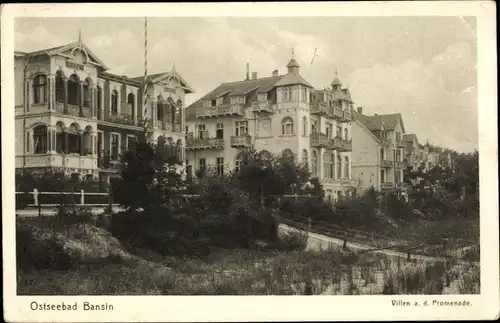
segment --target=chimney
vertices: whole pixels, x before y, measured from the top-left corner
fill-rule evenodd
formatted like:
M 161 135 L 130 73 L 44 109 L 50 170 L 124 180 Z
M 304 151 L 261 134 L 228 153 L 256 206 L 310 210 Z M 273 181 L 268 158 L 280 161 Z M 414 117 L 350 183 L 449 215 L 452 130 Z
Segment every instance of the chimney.
M 257 72 L 252 72 L 252 78 L 253 80 L 257 79 Z
M 357 107 L 357 113 L 361 115 L 363 114 L 363 107 Z
M 249 80 L 250 79 L 249 72 L 250 74 L 249 69 L 249 63 L 247 63 L 246 66 L 246 80 Z
M 272 73 L 272 76 L 278 76 L 279 74 L 278 70 L 274 70 Z

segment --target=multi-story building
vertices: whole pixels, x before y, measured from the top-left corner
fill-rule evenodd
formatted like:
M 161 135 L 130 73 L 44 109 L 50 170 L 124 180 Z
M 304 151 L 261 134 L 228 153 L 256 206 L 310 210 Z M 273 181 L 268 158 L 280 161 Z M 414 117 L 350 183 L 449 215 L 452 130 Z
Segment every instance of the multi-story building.
M 70 174 L 107 178 L 116 173 L 120 155 L 147 129 L 147 139 L 154 141 L 163 135 L 168 144 L 176 145 L 178 154 L 183 158 L 185 143 L 184 129 L 185 121 L 184 105 L 185 95 L 194 92 L 187 83 L 174 69 L 168 72 L 148 76 L 146 80 L 142 77 L 131 78 L 106 72 L 109 68 L 82 42 L 81 35 L 77 41 L 66 45 L 33 52 L 15 52 L 15 112 L 16 154 L 15 161 L 17 170 L 42 171 L 50 169 Z M 147 97 L 143 98 L 144 86 L 147 87 Z
M 327 193 L 331 196 L 340 196 L 348 193 L 352 187 L 350 165 L 351 143 L 350 139 L 351 101 L 347 90 L 341 88 L 340 81 L 336 80 L 330 89 L 315 91 L 312 85 L 299 74 L 300 66 L 293 57 L 287 65 L 288 72 L 282 76 L 276 69 L 270 76 L 259 78 L 255 72 L 251 76 L 248 65 L 245 80 L 222 84 L 187 108 L 187 163 L 189 168 L 194 170 L 193 175 L 200 174 L 209 165 L 214 165 L 219 173 L 239 168 L 239 152 L 250 148 L 275 154 L 294 155 L 301 161 L 308 164 L 312 174 L 321 180 Z
M 423 152 L 421 151 L 419 143 L 416 134 L 403 134 L 403 140 L 406 145 L 406 156 L 405 154 L 406 162 L 406 166 L 410 168 L 415 171 L 420 167 L 423 161 Z
M 352 125 L 352 136 L 353 140 L 352 149 L 352 169 L 353 177 L 361 191 L 373 187 L 378 190 L 385 189 L 401 188 L 404 180 L 403 171 L 405 167 L 404 159 L 406 147 L 403 137 L 405 130 L 401 114 L 392 114 L 367 116 L 363 114 L 362 108 L 360 106 L 354 114 L 355 120 Z

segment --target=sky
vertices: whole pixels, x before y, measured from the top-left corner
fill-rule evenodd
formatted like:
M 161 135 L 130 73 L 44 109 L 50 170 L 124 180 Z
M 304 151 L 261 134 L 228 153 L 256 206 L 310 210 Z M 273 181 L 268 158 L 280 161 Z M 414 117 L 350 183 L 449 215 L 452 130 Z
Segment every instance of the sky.
M 258 77 L 271 76 L 273 70 L 278 69 L 281 75 L 286 73 L 286 66 L 293 53 L 301 66 L 300 73 L 316 88 L 323 88 L 332 82 L 336 71 L 343 84 L 350 89 L 355 106 L 362 106 L 364 114 L 402 113 L 406 133 L 415 133 L 421 143 L 427 142 L 464 153 L 478 148 L 477 57 L 476 21 L 474 17 L 414 17 L 304 17 L 298 18 L 174 17 L 148 18 L 148 70 L 152 74 L 171 70 L 174 63 L 177 71 L 196 92 L 187 96 L 186 103 L 190 104 L 222 83 L 243 80 L 248 62 L 251 72 L 257 72 Z M 22 51 L 31 51 L 65 44 L 77 40 L 80 29 L 84 43 L 110 68 L 109 72 L 129 76 L 140 76 L 144 74 L 144 18 L 16 18 L 15 23 L 15 49 Z M 315 49 L 317 55 L 311 63 Z

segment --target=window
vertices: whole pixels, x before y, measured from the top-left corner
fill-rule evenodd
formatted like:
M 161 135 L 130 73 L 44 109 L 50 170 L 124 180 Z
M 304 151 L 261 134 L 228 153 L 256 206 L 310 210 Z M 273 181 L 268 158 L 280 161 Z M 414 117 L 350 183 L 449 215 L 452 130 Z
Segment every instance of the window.
M 307 97 L 308 99 L 307 92 L 307 88 L 304 88 L 302 92 L 302 100 L 303 102 L 307 102 Z
M 330 123 L 326 123 L 326 133 L 327 137 L 331 139 L 333 135 L 333 125 Z
M 294 157 L 294 155 L 292 151 L 291 150 L 287 148 L 282 151 L 282 156 L 285 158 L 289 159 L 293 159 Z
M 267 93 L 259 93 L 258 96 L 258 101 L 263 102 L 268 100 L 267 95 Z
M 396 132 L 396 142 L 399 143 L 401 142 L 401 133 L 400 132 Z
M 313 151 L 312 153 L 311 162 L 312 165 L 311 169 L 312 175 L 317 177 L 318 175 L 317 155 L 316 151 Z
M 344 130 L 344 138 L 345 140 L 349 140 L 348 134 L 349 136 L 348 131 L 348 130 L 346 127 Z
M 283 92 L 283 100 L 281 101 L 285 101 L 285 102 L 293 100 L 292 99 L 292 92 L 291 88 L 284 88 L 282 94 Z
M 337 162 L 336 168 L 337 172 L 336 177 L 337 179 L 341 178 L 342 161 L 340 156 L 337 156 L 336 164 Z
M 282 135 L 293 135 L 294 133 L 294 123 L 292 118 L 290 117 L 285 117 L 282 121 Z
M 240 169 L 242 162 L 241 158 L 238 156 L 237 155 L 235 162 L 235 170 L 237 173 Z
M 382 170 L 380 172 L 380 181 L 381 183 L 385 183 L 385 172 L 386 171 Z
M 302 164 L 304 165 L 308 165 L 308 151 L 305 149 L 303 149 L 302 152 Z
M 133 135 L 128 135 L 127 138 L 127 149 L 129 150 L 133 150 L 135 148 L 137 140 L 135 136 Z
M 102 90 L 100 86 L 98 86 L 97 89 L 97 109 L 98 111 L 102 110 L 102 104 L 101 100 L 102 94 Z
M 47 144 L 48 139 L 47 128 L 45 125 L 39 125 L 34 128 L 33 132 L 34 142 L 34 153 L 37 154 L 42 154 L 47 152 L 48 145 Z
M 303 119 L 303 136 L 307 136 L 307 128 L 308 130 L 307 123 L 307 117 L 304 116 Z
M 344 169 L 343 178 L 349 179 L 348 178 L 350 177 L 349 166 L 349 159 L 346 155 L 344 158 Z
M 336 137 L 341 138 L 342 138 L 342 128 L 341 126 L 337 126 L 336 131 Z
M 91 99 L 91 85 L 89 80 L 88 79 L 84 82 L 83 89 L 83 103 L 84 107 L 90 107 Z
M 71 75 L 68 81 L 68 104 L 76 106 L 80 105 L 79 104 L 79 95 L 80 97 L 79 81 L 76 75 L 74 74 L 72 75 Z
M 383 161 L 384 161 L 385 157 L 385 153 L 384 148 L 380 148 L 380 160 Z
M 223 124 L 221 123 L 217 123 L 216 128 L 216 138 L 219 139 L 223 139 L 224 137 L 224 133 Z
M 235 132 L 236 130 L 235 135 L 238 136 L 244 136 L 248 134 L 248 122 L 246 121 L 237 121 L 236 123 Z
M 36 75 L 34 79 L 33 84 L 34 100 L 34 104 L 42 103 L 47 102 L 47 77 L 44 75 Z
M 63 103 L 64 101 L 65 84 L 61 75 L 58 73 L 56 76 L 55 83 L 56 87 L 55 91 L 56 101 L 57 102 Z
M 215 100 L 211 100 L 211 105 L 212 107 L 217 105 L 217 101 Z
M 116 115 L 118 112 L 118 92 L 115 90 L 113 90 L 111 96 L 111 114 Z
M 200 139 L 204 139 L 205 137 L 205 125 L 203 124 L 199 125 L 198 126 L 198 138 Z
M 206 172 L 206 159 L 202 158 L 203 159 L 199 159 L 199 177 L 202 178 L 205 176 Z
M 189 130 L 188 132 L 189 128 L 188 126 L 185 126 L 185 134 L 188 134 Z
M 217 173 L 219 176 L 223 176 L 224 172 L 224 158 L 222 157 L 218 157 L 216 160 L 217 169 Z
M 311 133 L 316 133 L 317 131 L 317 121 L 315 120 L 311 120 Z
M 324 156 L 324 161 L 323 163 L 324 167 L 324 171 L 323 176 L 326 178 L 334 178 L 334 157 L 333 153 L 331 153 L 325 152 L 323 156 Z
M 111 156 L 111 160 L 118 160 L 119 156 L 119 134 L 112 133 L 110 136 L 110 142 L 111 150 L 110 154 Z

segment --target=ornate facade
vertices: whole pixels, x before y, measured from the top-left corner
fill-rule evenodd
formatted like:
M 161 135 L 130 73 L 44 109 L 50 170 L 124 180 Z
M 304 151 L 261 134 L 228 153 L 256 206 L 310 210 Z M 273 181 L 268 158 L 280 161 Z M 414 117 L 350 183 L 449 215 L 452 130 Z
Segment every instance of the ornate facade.
M 144 77 L 129 77 L 116 75 L 106 72 L 108 68 L 80 39 L 71 44 L 29 53 L 15 52 L 15 61 L 16 103 L 15 110 L 16 150 L 16 170 L 44 171 L 49 168 L 69 174 L 75 173 L 95 177 L 107 178 L 116 173 L 121 153 L 128 149 L 147 126 L 147 138 L 154 142 L 161 136 L 165 136 L 167 144 L 176 145 L 183 161 L 184 158 L 185 137 L 183 131 L 185 124 L 185 95 L 194 92 L 180 75 L 173 69 L 168 72 L 148 76 L 145 83 Z M 142 96 L 146 91 L 147 97 Z
M 342 89 L 338 77 L 333 83 L 331 89 L 315 90 L 311 84 L 300 75 L 300 66 L 293 57 L 287 65 L 287 73 L 281 76 L 276 69 L 270 76 L 258 78 L 256 73 L 250 74 L 248 65 L 246 79 L 236 82 L 224 83 L 187 108 L 187 163 L 195 176 L 209 165 L 214 165 L 219 173 L 230 171 L 239 168 L 239 154 L 243 149 L 253 148 L 273 154 L 286 154 L 296 156 L 298 160 L 307 163 L 313 176 L 321 179 L 328 197 L 333 198 L 349 194 L 353 188 L 350 169 L 351 149 L 350 127 L 352 112 L 352 100 L 347 89 Z

